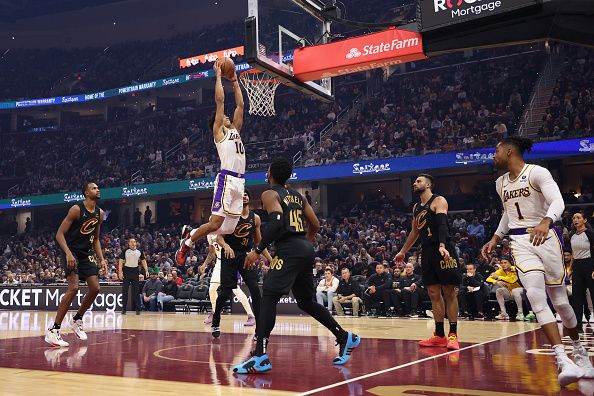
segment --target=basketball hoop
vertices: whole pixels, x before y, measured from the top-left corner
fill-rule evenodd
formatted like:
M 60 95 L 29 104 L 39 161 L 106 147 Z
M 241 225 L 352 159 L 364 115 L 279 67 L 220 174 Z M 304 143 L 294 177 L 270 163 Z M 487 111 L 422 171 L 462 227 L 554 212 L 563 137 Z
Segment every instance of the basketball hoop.
M 240 80 L 247 93 L 250 103 L 249 114 L 261 116 L 275 116 L 274 102 L 275 92 L 280 83 L 279 80 L 257 69 L 253 69 L 251 70 L 245 71 L 240 74 Z

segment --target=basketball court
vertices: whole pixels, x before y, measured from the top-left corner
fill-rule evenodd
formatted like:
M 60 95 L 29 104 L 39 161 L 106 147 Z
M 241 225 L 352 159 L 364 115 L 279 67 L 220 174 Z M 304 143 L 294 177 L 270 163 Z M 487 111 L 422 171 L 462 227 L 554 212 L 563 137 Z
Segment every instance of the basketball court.
M 535 331 L 538 326 L 532 323 L 467 321 L 460 323 L 461 351 L 449 352 L 441 348 L 420 350 L 416 342 L 432 332 L 433 322 L 427 319 L 337 318 L 342 326 L 359 334 L 363 340 L 350 362 L 339 368 L 330 363 L 338 351 L 334 339 L 327 330 L 306 316 L 280 316 L 271 338 L 271 361 L 274 369 L 266 374 L 245 376 L 232 374 L 230 367 L 245 360 L 252 348 L 253 327 L 244 327 L 245 316 L 223 315 L 221 339 L 213 342 L 209 326 L 202 324 L 203 315 L 165 314 L 122 315 L 114 312 L 90 312 L 83 318 L 89 338 L 87 342 L 79 341 L 68 328 L 63 332 L 70 348 L 52 348 L 43 341 L 43 333 L 53 322 L 54 313 L 34 311 L 1 311 L 0 316 L 0 372 L 3 378 L 2 395 L 59 395 L 89 391 L 121 395 L 127 392 L 149 394 L 281 395 L 304 394 L 337 395 L 479 395 L 500 396 L 523 395 L 580 395 L 578 388 L 590 395 L 594 387 L 594 381 L 585 380 L 559 391 L 553 353 L 545 348 L 546 340 Z M 594 337 L 589 337 L 590 347 L 594 347 Z

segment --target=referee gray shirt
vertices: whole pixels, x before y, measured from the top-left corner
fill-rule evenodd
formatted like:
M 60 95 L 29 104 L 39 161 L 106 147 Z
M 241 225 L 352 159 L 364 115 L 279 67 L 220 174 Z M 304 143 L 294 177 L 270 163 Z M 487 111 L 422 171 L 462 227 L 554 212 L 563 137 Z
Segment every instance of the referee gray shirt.
M 127 249 L 123 251 L 119 257 L 119 259 L 124 260 L 124 267 L 129 268 L 138 268 L 140 261 L 145 260 L 144 254 L 140 250 L 136 249 L 132 250 L 133 249 Z

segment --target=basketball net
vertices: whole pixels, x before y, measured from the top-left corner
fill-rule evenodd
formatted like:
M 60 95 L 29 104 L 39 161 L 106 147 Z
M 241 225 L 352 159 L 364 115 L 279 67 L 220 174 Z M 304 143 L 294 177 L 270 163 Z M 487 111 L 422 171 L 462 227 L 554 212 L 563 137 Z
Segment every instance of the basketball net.
M 249 115 L 266 116 L 275 116 L 275 111 L 274 104 L 275 92 L 279 85 L 280 81 L 259 70 L 253 69 L 240 73 L 240 81 L 247 93 L 249 101 Z

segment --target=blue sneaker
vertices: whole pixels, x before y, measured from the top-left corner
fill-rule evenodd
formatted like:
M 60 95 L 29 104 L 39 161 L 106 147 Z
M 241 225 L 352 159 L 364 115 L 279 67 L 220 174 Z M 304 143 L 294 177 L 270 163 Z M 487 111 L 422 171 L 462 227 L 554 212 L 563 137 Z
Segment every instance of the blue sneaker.
M 346 364 L 349 360 L 353 350 L 359 345 L 361 340 L 359 336 L 350 332 L 349 332 L 345 340 L 341 341 L 337 340 L 337 345 L 340 345 L 339 351 L 339 355 L 333 360 L 333 364 L 337 365 L 341 365 Z
M 253 356 L 245 362 L 235 366 L 233 366 L 232 371 L 238 374 L 252 374 L 263 373 L 271 370 L 272 366 L 270 362 L 267 354 L 260 356 Z

